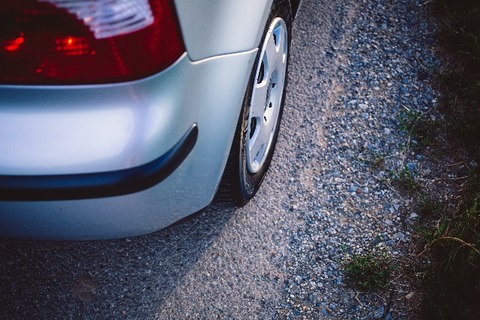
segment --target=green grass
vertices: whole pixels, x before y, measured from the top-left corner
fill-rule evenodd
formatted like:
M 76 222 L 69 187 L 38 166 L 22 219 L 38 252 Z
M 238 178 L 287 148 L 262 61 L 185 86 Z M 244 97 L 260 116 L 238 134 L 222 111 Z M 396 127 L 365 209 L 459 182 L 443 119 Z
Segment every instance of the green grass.
M 421 185 L 416 181 L 413 170 L 412 170 L 405 165 L 401 170 L 397 171 L 391 171 L 390 175 L 393 184 L 401 190 L 405 192 L 416 192 L 421 191 Z
M 361 255 L 355 255 L 343 262 L 343 267 L 348 283 L 354 287 L 362 291 L 371 291 L 379 289 L 386 289 L 390 282 L 391 276 L 395 268 L 395 264 L 392 258 L 385 254 L 366 253 Z
M 432 144 L 436 141 L 437 135 L 437 131 L 440 127 L 440 121 L 434 118 L 428 114 L 422 114 L 418 112 L 411 110 L 407 109 L 400 114 L 399 121 L 399 125 L 400 129 L 408 134 L 418 142 L 420 146 L 427 146 Z

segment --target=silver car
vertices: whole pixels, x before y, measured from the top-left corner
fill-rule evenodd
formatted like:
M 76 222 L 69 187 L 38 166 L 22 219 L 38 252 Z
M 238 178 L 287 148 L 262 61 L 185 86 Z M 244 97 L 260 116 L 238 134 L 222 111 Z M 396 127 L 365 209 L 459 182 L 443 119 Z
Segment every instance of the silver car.
M 300 0 L 17 0 L 1 2 L 0 16 L 0 236 L 10 238 L 51 239 L 95 239 L 123 237 L 144 234 L 158 230 L 208 206 L 218 191 L 240 206 L 246 204 L 256 193 L 270 164 L 278 133 L 284 103 L 292 20 L 300 5 Z

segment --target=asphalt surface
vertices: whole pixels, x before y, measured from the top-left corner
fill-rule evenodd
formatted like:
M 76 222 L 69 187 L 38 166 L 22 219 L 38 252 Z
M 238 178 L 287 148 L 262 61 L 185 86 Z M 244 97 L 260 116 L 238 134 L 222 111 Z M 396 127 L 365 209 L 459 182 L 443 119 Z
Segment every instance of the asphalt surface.
M 354 253 L 381 235 L 385 248 L 400 256 L 402 248 L 398 237 L 408 238 L 408 233 L 401 226 L 403 202 L 390 190 L 371 179 L 371 168 L 355 156 L 367 151 L 394 154 L 405 137 L 396 135 L 398 103 L 407 104 L 426 89 L 417 79 L 416 60 L 423 60 L 423 45 L 414 45 L 415 34 L 428 34 L 424 29 L 410 30 L 417 23 L 418 17 L 407 13 L 420 6 L 416 0 L 380 1 L 370 0 L 305 0 L 295 24 L 291 54 L 288 94 L 281 132 L 271 168 L 257 196 L 245 208 L 235 209 L 216 203 L 204 211 L 161 231 L 145 236 L 119 240 L 88 242 L 40 242 L 0 240 L 0 319 L 203 319 L 222 318 L 235 319 L 332 318 L 390 318 L 403 313 L 390 313 L 382 299 L 358 296 L 344 285 L 339 264 L 344 248 Z M 401 297 L 409 291 L 401 288 L 397 293 Z M 416 49 L 403 58 L 403 50 Z M 434 97 L 426 97 L 430 104 Z
M 141 237 L 109 241 L 85 242 L 41 242 L 0 240 L 0 319 L 140 319 L 233 317 L 238 318 L 275 318 L 280 316 L 288 255 L 286 244 L 299 219 L 290 210 L 288 195 L 284 193 L 285 185 L 289 183 L 288 173 L 297 145 L 282 133 L 272 168 L 258 196 L 243 209 L 233 209 L 218 205 L 213 205 L 205 211 L 164 230 Z M 325 29 L 325 35 L 329 35 L 330 11 L 333 5 L 328 1 L 316 1 L 317 12 L 310 17 L 313 28 Z M 308 93 L 304 92 L 305 82 L 290 81 L 288 105 L 304 104 Z M 304 64 L 303 68 L 291 68 L 298 71 L 309 67 L 309 61 L 294 60 L 291 65 Z M 288 119 L 290 113 L 286 112 L 286 122 L 299 123 L 294 119 Z M 298 19 L 305 19 L 306 12 L 302 11 Z M 300 75 L 291 74 L 291 79 L 299 79 Z M 294 34 L 298 36 L 308 37 L 308 34 Z M 298 50 L 294 41 L 292 50 Z M 321 39 L 315 39 L 320 44 L 325 41 Z

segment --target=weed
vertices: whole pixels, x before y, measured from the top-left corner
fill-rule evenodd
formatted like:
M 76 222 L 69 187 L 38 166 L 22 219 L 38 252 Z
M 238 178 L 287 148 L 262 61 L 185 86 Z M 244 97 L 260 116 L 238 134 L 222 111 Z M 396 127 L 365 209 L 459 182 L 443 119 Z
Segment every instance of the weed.
M 356 157 L 359 161 L 361 161 L 370 167 L 371 170 L 382 169 L 383 169 L 385 164 L 385 160 L 391 157 L 387 155 L 374 150 L 370 150 L 369 148 L 364 148 L 361 154 Z
M 434 217 L 441 213 L 443 209 L 442 206 L 441 202 L 434 199 L 430 196 L 426 194 L 422 194 L 420 197 L 419 204 L 419 208 L 418 212 L 420 213 L 422 217 Z
M 477 319 L 480 315 L 480 307 L 477 302 L 480 292 L 480 209 L 479 205 L 480 195 L 478 191 L 473 198 L 464 196 L 465 203 L 460 206 L 460 211 L 454 216 L 444 216 L 430 232 L 423 230 L 422 236 L 428 241 L 427 249 L 430 249 L 432 261 L 431 269 L 427 272 L 426 285 L 427 291 L 425 297 L 425 316 L 442 319 L 452 318 L 467 319 Z
M 433 231 L 429 228 L 421 226 L 419 226 L 419 225 L 415 227 L 415 232 L 420 236 L 422 240 L 428 243 L 432 243 L 430 242 L 433 241 L 434 237 L 434 235 Z
M 360 255 L 354 255 L 343 263 L 343 268 L 349 283 L 355 287 L 363 291 L 372 291 L 378 289 L 387 289 L 392 273 L 395 269 L 395 265 L 391 257 L 385 254 L 381 255 L 372 253 L 367 253 Z
M 385 161 L 386 157 L 384 156 L 378 155 L 371 159 L 371 161 L 370 166 L 372 170 L 379 169 L 383 168 L 385 164 Z
M 412 171 L 408 166 L 404 166 L 400 171 L 394 172 L 396 171 L 391 171 L 390 173 L 392 180 L 393 183 L 402 190 L 405 191 L 417 191 L 421 190 L 421 186 L 420 185 L 415 179 L 414 175 Z
M 477 300 L 480 295 L 480 255 L 479 212 L 476 202 L 464 213 L 463 217 L 455 220 L 448 225 L 444 224 L 436 230 L 432 240 L 429 244 L 433 261 L 432 267 L 429 271 L 426 283 L 428 292 L 425 296 L 426 308 L 425 312 L 429 317 L 440 318 L 477 319 L 480 314 L 480 307 Z
M 416 139 L 420 146 L 427 146 L 431 144 L 435 141 L 437 136 L 436 133 L 440 125 L 440 121 L 431 115 L 422 114 L 418 112 L 408 109 L 400 114 L 399 121 L 399 126 L 401 130 L 407 133 L 411 136 Z
M 421 239 L 427 243 L 426 247 L 430 249 L 432 244 L 438 239 L 445 235 L 448 228 L 448 218 L 443 217 L 437 221 L 434 227 L 425 227 L 420 225 L 416 226 L 415 230 L 421 237 Z
M 448 229 L 448 218 L 444 217 L 442 217 L 437 223 L 433 231 L 433 238 L 432 242 L 433 242 L 445 235 Z

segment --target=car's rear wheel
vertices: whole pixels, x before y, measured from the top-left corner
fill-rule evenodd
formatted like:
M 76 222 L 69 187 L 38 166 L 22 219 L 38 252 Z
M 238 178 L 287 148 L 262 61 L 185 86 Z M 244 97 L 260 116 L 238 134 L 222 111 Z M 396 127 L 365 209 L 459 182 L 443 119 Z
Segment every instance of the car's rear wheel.
M 235 200 L 236 205 L 241 206 L 245 205 L 256 193 L 263 180 L 271 162 L 279 130 L 283 110 L 287 80 L 288 61 L 292 15 L 289 0 L 275 0 L 271 11 L 258 52 L 255 64 L 245 97 L 243 106 L 231 152 L 220 191 L 222 198 L 226 196 Z

